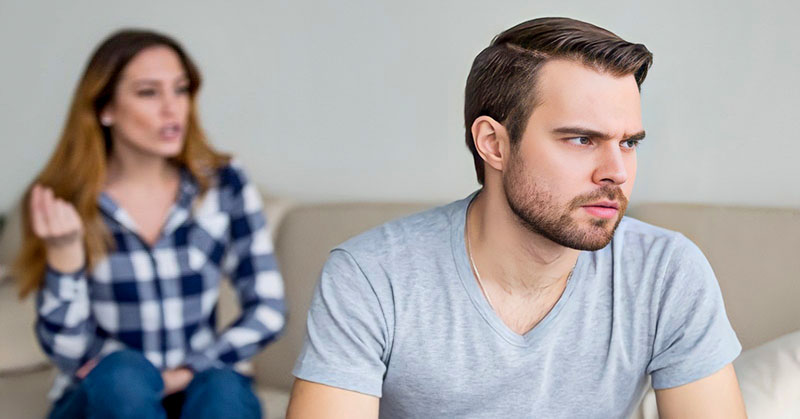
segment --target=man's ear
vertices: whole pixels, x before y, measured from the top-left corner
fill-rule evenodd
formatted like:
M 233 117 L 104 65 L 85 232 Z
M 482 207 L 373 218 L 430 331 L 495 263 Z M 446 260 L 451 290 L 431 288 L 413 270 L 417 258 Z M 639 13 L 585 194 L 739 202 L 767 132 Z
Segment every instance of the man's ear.
M 506 158 L 509 154 L 510 146 L 508 135 L 506 129 L 499 122 L 488 116 L 479 116 L 472 124 L 471 131 L 476 150 L 484 161 L 485 167 L 487 166 L 499 171 L 503 170 Z

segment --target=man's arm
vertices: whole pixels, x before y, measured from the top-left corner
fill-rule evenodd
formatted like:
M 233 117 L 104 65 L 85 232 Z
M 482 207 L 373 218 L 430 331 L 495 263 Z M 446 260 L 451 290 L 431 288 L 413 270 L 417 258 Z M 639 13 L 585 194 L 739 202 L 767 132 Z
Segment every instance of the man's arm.
M 308 418 L 319 419 L 373 419 L 378 418 L 379 406 L 379 398 L 373 396 L 298 379 L 296 379 L 293 387 L 287 414 L 287 419 L 304 419 Z
M 745 407 L 739 387 L 737 378 L 732 364 L 729 364 L 719 371 L 705 378 L 680 386 L 667 389 L 655 390 L 659 416 L 663 419 L 679 418 L 684 419 L 701 418 L 705 419 L 722 418 L 746 418 Z

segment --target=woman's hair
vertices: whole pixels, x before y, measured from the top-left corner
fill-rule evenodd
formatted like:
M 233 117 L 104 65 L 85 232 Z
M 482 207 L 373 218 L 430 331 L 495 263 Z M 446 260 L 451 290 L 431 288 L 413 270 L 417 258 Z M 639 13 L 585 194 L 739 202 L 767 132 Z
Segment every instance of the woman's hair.
M 198 182 L 201 193 L 207 191 L 215 170 L 231 161 L 230 157 L 214 150 L 208 143 L 197 116 L 195 99 L 201 84 L 201 76 L 196 66 L 178 43 L 170 37 L 152 31 L 127 29 L 116 32 L 103 41 L 94 52 L 77 86 L 57 147 L 44 168 L 27 189 L 21 204 L 23 231 L 21 248 L 14 265 L 14 273 L 20 285 L 20 296 L 23 297 L 42 285 L 46 267 L 46 253 L 43 241 L 34 234 L 31 223 L 29 203 L 32 186 L 37 183 L 52 188 L 55 196 L 65 200 L 75 207 L 84 225 L 84 240 L 88 270 L 104 256 L 113 243 L 98 208 L 98 199 L 104 185 L 108 159 L 112 145 L 110 130 L 100 124 L 100 112 L 113 100 L 115 89 L 126 66 L 138 53 L 147 48 L 157 46 L 168 46 L 178 55 L 189 81 L 190 105 L 183 148 L 178 155 L 169 159 L 173 163 L 188 170 Z

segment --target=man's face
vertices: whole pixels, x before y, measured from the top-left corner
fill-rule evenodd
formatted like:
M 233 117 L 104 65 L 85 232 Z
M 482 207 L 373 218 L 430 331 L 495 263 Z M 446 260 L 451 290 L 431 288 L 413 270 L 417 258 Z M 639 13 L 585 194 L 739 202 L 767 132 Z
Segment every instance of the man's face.
M 563 246 L 583 250 L 598 250 L 608 245 L 625 211 L 633 186 L 636 173 L 636 145 L 643 136 L 639 91 L 633 75 L 619 77 L 598 71 L 575 61 L 551 60 L 540 69 L 536 94 L 539 103 L 532 112 L 520 142 L 512 150 L 503 175 L 503 185 L 509 206 L 526 228 Z

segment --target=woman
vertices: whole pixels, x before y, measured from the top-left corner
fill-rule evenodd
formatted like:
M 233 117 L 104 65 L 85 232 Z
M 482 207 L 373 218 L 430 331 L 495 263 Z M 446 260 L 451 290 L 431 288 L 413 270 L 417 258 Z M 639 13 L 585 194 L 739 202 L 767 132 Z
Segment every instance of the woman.
M 78 85 L 63 132 L 55 152 L 26 195 L 23 245 L 15 266 L 23 295 L 36 290 L 38 313 L 36 332 L 42 346 L 61 371 L 50 394 L 56 401 L 50 417 L 164 417 L 182 412 L 184 417 L 260 417 L 260 406 L 247 378 L 232 371 L 233 364 L 250 357 L 275 338 L 284 325 L 283 283 L 276 266 L 258 192 L 229 157 L 214 151 L 206 141 L 196 115 L 195 100 L 201 81 L 197 68 L 178 43 L 169 37 L 149 31 L 125 30 L 108 37 L 95 51 Z M 220 335 L 215 331 L 215 311 L 221 276 L 229 276 L 237 291 L 243 315 Z

